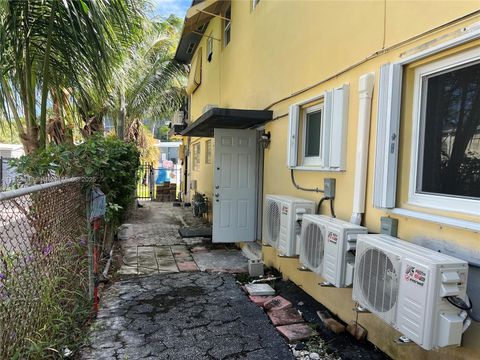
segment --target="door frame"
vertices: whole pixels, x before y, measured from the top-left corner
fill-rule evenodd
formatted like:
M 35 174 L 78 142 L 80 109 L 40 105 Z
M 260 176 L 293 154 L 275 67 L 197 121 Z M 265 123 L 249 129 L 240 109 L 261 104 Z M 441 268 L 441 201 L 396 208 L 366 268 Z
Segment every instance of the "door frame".
M 256 213 L 254 226 L 255 232 L 255 240 L 252 242 L 258 242 L 262 240 L 263 224 L 263 207 L 264 173 L 264 148 L 260 145 L 259 141 L 262 134 L 264 133 L 265 127 L 264 125 L 251 129 L 256 131 L 256 148 L 257 154 L 255 167 L 256 169 L 256 188 L 255 195 Z M 212 168 L 212 196 L 215 192 L 214 178 L 215 174 L 215 165 Z M 216 152 L 212 151 L 213 158 L 212 159 L 212 163 L 215 164 L 215 153 Z M 212 227 L 215 220 L 213 217 L 213 207 L 212 210 Z M 214 200 L 212 197 L 212 204 Z M 218 144 L 214 144 L 215 147 Z
M 259 141 L 261 136 L 264 132 L 265 126 L 260 127 L 256 128 L 257 132 L 257 162 L 256 166 L 257 170 L 256 193 L 257 198 L 256 201 L 257 206 L 256 213 L 257 211 L 256 222 L 256 241 L 262 241 L 263 217 L 263 206 L 264 174 L 264 155 L 265 149 L 261 146 Z

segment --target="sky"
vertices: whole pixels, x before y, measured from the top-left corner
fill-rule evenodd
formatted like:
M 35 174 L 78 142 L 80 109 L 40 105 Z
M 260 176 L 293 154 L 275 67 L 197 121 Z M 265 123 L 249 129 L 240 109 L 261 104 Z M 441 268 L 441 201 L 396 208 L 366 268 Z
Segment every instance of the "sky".
M 153 8 L 152 17 L 166 17 L 171 14 L 176 14 L 179 18 L 183 19 L 187 10 L 190 6 L 192 1 L 190 0 L 150 0 Z

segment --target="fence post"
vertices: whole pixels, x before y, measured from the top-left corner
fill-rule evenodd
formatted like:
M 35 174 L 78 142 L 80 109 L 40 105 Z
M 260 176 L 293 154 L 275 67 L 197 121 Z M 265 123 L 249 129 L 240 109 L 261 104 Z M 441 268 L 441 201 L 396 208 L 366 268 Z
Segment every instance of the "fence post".
M 154 201 L 154 190 L 155 184 L 154 171 L 153 164 L 149 166 L 149 182 L 150 196 L 150 200 L 153 201 Z
M 90 221 L 91 203 L 91 190 L 89 187 L 86 191 L 86 215 L 88 234 L 87 246 L 88 256 L 88 280 L 89 298 L 91 301 L 94 300 L 94 289 L 95 285 L 94 272 L 93 245 L 93 234 Z

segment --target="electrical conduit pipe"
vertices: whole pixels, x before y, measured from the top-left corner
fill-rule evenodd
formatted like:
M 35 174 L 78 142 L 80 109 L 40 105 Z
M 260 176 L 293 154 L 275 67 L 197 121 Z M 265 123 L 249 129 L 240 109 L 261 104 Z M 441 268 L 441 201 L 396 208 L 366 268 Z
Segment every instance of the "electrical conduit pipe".
M 374 83 L 374 73 L 363 74 L 359 79 L 359 89 L 358 87 L 359 103 L 358 125 L 357 134 L 357 143 L 355 167 L 354 182 L 353 209 L 350 221 L 355 224 L 360 225 L 365 211 L 366 183 L 368 160 L 370 123 L 372 100 L 372 95 Z

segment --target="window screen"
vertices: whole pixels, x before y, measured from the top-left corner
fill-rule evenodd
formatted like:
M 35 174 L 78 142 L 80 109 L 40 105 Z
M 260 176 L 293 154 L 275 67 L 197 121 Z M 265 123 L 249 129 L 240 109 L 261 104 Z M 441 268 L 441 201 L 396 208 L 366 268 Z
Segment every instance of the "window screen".
M 422 146 L 419 159 L 417 183 L 417 192 L 440 194 L 444 195 L 480 198 L 480 62 L 466 65 L 424 77 L 422 85 L 423 98 L 422 103 L 423 125 L 423 133 L 420 140 Z
M 316 157 L 320 156 L 320 147 L 321 125 L 321 111 L 317 111 L 306 114 L 306 123 L 305 146 L 305 157 Z
M 198 171 L 200 168 L 200 143 L 195 143 L 193 146 L 193 170 Z
M 206 143 L 205 164 L 211 164 L 212 150 L 212 142 L 211 140 L 207 140 Z
M 229 44 L 231 36 L 231 7 L 229 7 L 226 12 L 225 14 L 225 18 L 230 20 L 224 20 L 225 24 L 224 31 L 224 46 L 226 46 Z

